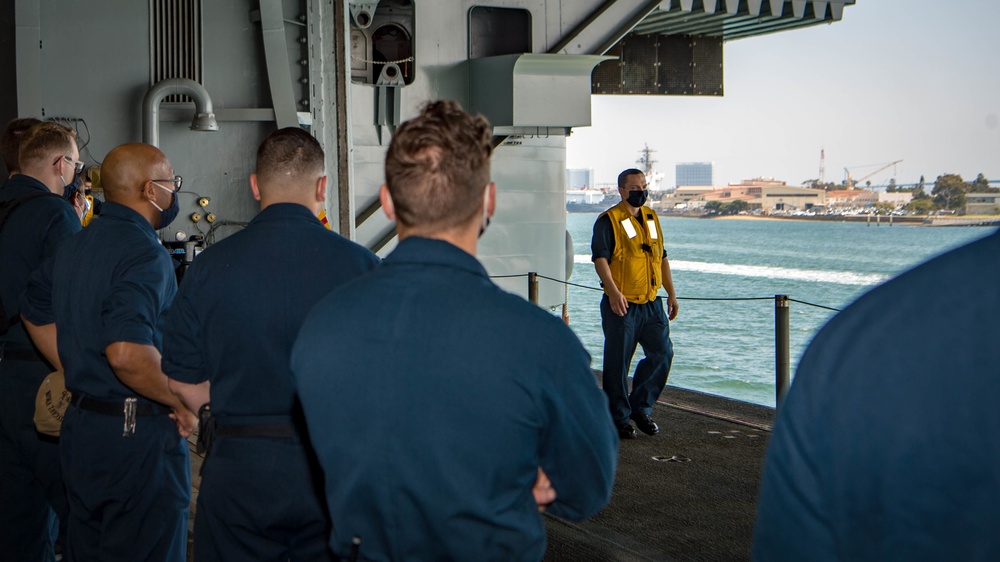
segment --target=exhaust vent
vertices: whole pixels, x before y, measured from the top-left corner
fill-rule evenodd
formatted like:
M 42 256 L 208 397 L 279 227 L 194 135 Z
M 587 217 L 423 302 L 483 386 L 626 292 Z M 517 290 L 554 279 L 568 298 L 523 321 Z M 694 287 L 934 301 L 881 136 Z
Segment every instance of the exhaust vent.
M 186 78 L 202 84 L 202 32 L 201 27 L 202 15 L 201 0 L 150 0 L 151 75 L 150 86 L 170 78 Z M 173 95 L 162 100 L 166 102 L 192 102 L 191 98 L 181 95 Z

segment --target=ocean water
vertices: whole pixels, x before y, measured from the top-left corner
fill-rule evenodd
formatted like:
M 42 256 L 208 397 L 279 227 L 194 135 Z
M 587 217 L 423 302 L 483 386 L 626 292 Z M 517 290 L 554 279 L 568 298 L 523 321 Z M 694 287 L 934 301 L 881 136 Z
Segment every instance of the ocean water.
M 717 220 L 690 218 L 660 217 L 676 290 L 681 299 L 679 316 L 670 326 L 675 355 L 668 384 L 770 406 L 775 405 L 774 296 L 783 293 L 795 300 L 840 310 L 868 290 L 917 264 L 943 252 L 994 232 L 990 227 L 931 227 L 859 223 L 762 220 Z M 568 287 L 570 325 L 592 356 L 593 368 L 603 368 L 603 336 L 600 323 L 598 278 L 590 259 L 590 240 L 596 213 L 568 213 L 566 225 L 574 243 L 575 263 L 570 282 L 588 287 Z M 792 373 L 810 340 L 835 312 L 793 301 L 790 310 L 790 340 Z M 686 300 L 704 298 L 743 298 L 764 300 L 728 301 Z M 632 369 L 643 354 L 637 349 Z

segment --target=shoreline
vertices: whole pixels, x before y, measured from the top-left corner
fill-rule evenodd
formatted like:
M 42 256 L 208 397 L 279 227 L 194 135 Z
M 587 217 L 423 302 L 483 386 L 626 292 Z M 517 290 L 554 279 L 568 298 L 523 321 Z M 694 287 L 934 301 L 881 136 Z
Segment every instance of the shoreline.
M 992 215 L 913 215 L 897 216 L 873 215 L 824 215 L 802 216 L 764 215 L 709 215 L 689 213 L 669 213 L 660 211 L 659 218 L 669 218 L 674 217 L 704 219 L 710 220 L 779 221 L 826 222 L 862 222 L 879 226 L 884 224 L 890 226 L 897 224 L 905 226 L 957 227 L 1000 227 L 1000 216 Z M 567 214 L 599 213 L 604 211 L 567 211 Z
M 967 215 L 959 216 L 948 215 L 936 216 L 912 215 L 891 217 L 878 215 L 871 217 L 867 215 L 828 215 L 806 216 L 742 215 L 705 215 L 683 214 L 660 214 L 661 217 L 675 217 L 698 218 L 713 220 L 785 221 L 822 222 L 860 222 L 879 225 L 890 225 L 948 227 L 969 226 L 996 227 L 1000 225 L 1000 217 L 994 216 Z

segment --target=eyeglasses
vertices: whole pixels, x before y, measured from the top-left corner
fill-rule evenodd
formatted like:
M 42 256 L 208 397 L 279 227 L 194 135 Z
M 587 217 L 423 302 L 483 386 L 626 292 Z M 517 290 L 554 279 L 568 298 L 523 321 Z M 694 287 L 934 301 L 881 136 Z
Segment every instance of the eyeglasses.
M 59 163 L 59 160 L 64 159 L 74 166 L 74 174 L 78 174 L 82 172 L 84 168 L 85 164 L 83 161 L 79 161 L 75 159 L 68 155 L 64 155 L 56 160 L 53 164 Z
M 180 175 L 176 175 L 171 179 L 151 179 L 150 181 L 156 184 L 165 189 L 168 189 L 161 185 L 157 184 L 157 182 L 170 183 L 175 187 L 169 190 L 175 193 L 181 190 L 183 179 Z

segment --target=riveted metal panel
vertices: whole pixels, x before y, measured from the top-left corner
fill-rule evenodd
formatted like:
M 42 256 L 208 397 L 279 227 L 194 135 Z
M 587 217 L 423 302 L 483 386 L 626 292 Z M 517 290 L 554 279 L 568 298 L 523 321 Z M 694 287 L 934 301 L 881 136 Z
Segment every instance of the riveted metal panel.
M 723 53 L 722 38 L 680 35 L 643 35 L 629 34 L 607 54 L 620 59 L 601 63 L 592 74 L 592 91 L 596 94 L 683 95 L 723 95 Z
M 659 37 L 653 36 L 633 36 L 626 39 L 623 54 L 622 76 L 626 93 L 647 94 L 659 93 L 659 75 L 657 46 Z
M 683 36 L 667 36 L 660 38 L 657 51 L 662 73 L 662 90 L 656 93 L 662 93 L 678 95 L 694 95 L 694 85 L 692 68 L 693 60 L 693 41 L 691 37 Z
M 592 94 L 614 94 L 621 93 L 621 89 L 624 84 L 622 76 L 623 65 L 622 54 L 624 49 L 621 41 L 606 53 L 609 56 L 616 57 L 617 60 L 607 61 L 598 65 L 594 70 L 592 74 Z
M 694 95 L 705 95 L 722 96 L 724 87 L 723 46 L 722 38 L 712 37 L 694 37 L 692 41 L 692 86 Z

